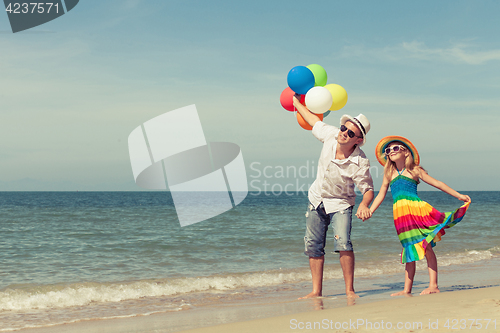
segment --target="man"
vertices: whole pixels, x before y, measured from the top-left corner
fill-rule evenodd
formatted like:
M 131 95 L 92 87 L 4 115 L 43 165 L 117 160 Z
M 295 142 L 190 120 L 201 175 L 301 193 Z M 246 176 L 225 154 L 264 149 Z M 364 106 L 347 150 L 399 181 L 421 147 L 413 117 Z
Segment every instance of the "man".
M 354 285 L 354 267 L 355 259 L 350 239 L 352 216 L 352 210 L 355 203 L 355 197 L 354 186 L 356 185 L 363 195 L 363 199 L 358 208 L 356 216 L 364 221 L 372 216 L 368 206 L 373 199 L 373 182 L 369 170 L 370 164 L 360 147 L 365 143 L 370 124 L 367 118 L 361 114 L 355 118 L 347 115 L 342 116 L 340 129 L 322 122 L 316 115 L 312 113 L 294 97 L 294 105 L 306 122 L 313 127 L 312 134 L 324 144 L 319 158 L 317 176 L 307 193 L 310 203 L 306 215 L 305 254 L 309 256 L 309 261 L 312 277 L 313 288 L 312 292 L 301 298 L 309 298 L 322 296 L 322 288 L 325 247 L 328 228 L 331 222 L 334 230 L 334 251 L 340 254 L 340 262 L 344 277 L 347 298 L 359 297 L 355 294 Z

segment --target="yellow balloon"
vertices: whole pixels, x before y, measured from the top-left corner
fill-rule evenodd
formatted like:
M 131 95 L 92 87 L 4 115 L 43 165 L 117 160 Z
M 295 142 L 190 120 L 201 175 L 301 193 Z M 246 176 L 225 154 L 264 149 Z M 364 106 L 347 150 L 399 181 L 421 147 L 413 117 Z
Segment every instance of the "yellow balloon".
M 339 110 L 342 108 L 346 105 L 348 97 L 347 94 L 346 90 L 341 86 L 336 84 L 329 84 L 327 85 L 323 86 L 329 90 L 332 96 L 333 100 L 331 108 L 328 110 L 335 111 Z

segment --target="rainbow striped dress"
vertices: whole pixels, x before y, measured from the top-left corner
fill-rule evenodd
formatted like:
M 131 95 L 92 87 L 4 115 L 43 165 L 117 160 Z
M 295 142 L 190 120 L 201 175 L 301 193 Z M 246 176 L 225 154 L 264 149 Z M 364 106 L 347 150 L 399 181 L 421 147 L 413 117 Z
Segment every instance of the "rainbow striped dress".
M 444 229 L 449 228 L 461 221 L 469 206 L 470 202 L 465 203 L 464 205 L 452 212 L 441 213 L 429 204 L 418 197 L 417 192 L 417 181 L 402 175 L 399 175 L 391 181 L 390 186 L 394 202 L 393 206 L 394 222 L 399 239 L 403 247 L 401 255 L 401 262 L 406 263 L 420 260 L 424 258 L 429 243 L 433 248 L 445 233 Z

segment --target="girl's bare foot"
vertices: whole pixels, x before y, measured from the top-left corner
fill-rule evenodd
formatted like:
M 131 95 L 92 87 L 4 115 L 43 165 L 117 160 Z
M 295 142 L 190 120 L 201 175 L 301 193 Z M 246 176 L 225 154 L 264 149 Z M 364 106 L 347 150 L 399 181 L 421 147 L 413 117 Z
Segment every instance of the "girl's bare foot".
M 346 291 L 347 298 L 359 298 L 359 297 L 357 294 L 356 295 L 354 291 L 348 291 L 347 293 Z
M 402 291 L 395 293 L 391 294 L 391 296 L 398 296 L 407 295 L 411 295 L 411 292 L 409 292 L 402 290 L 404 291 Z
M 322 293 L 312 292 L 307 295 L 303 297 L 297 298 L 300 299 L 305 299 L 318 297 L 322 297 Z
M 429 294 L 439 293 L 441 291 L 437 288 L 439 287 L 429 287 L 427 288 L 420 293 L 420 295 L 424 295 Z

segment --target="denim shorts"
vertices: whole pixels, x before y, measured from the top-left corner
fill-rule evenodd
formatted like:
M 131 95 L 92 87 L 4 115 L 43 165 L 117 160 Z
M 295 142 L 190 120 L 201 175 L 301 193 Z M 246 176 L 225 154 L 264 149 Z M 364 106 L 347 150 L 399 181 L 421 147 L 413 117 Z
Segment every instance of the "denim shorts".
M 343 210 L 333 213 L 327 214 L 322 203 L 315 209 L 313 205 L 310 202 L 306 214 L 306 231 L 304 239 L 305 247 L 305 255 L 312 257 L 320 257 L 325 254 L 324 247 L 325 249 L 327 232 L 331 222 L 334 232 L 334 252 L 347 251 L 353 251 L 352 244 L 350 238 L 352 223 L 352 214 L 353 206 Z

